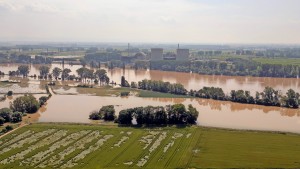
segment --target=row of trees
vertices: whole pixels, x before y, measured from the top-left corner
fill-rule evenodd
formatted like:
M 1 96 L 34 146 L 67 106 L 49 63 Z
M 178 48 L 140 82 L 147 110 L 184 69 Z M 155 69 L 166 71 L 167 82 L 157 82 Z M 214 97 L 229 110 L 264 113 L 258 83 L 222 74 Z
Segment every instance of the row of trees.
M 131 86 L 132 88 L 136 88 L 144 90 L 148 90 L 160 92 L 167 93 L 182 95 L 186 95 L 187 93 L 187 91 L 182 84 L 177 83 L 163 82 L 164 81 L 149 80 L 145 79 L 141 81 L 140 80 L 137 84 L 133 82 L 132 81 Z
M 222 89 L 223 88 L 213 87 L 204 87 L 198 91 L 192 90 L 189 93 L 190 96 L 218 100 L 222 100 L 236 102 L 240 103 L 255 104 L 269 106 L 275 106 L 291 108 L 299 108 L 300 97 L 299 93 L 295 92 L 293 89 L 289 89 L 284 96 L 281 92 L 270 87 L 265 87 L 264 91 L 262 92 L 256 92 L 254 98 L 251 94 L 250 91 L 238 90 L 232 90 L 229 95 L 225 95 L 225 94 Z
M 96 83 L 100 82 L 100 84 L 104 84 L 108 85 L 110 81 L 109 77 L 107 75 L 107 71 L 103 69 L 99 69 L 94 72 L 94 70 L 92 69 L 90 69 L 83 67 L 76 70 L 76 71 L 80 78 L 80 79 L 84 79 L 85 83 L 89 78 L 92 82 L 94 80 L 95 84 Z
M 122 110 L 119 113 L 119 115 L 117 121 L 120 124 L 127 124 L 125 125 L 132 124 L 133 117 L 134 118 L 135 118 L 138 125 L 150 125 L 154 124 L 156 125 L 177 124 L 195 124 L 197 120 L 199 113 L 192 105 L 189 105 L 187 109 L 186 108 L 183 104 L 175 104 L 173 105 L 169 105 L 165 107 L 160 106 L 154 107 L 155 106 L 139 107 Z
M 155 61 L 150 61 L 150 69 L 167 71 L 188 72 L 192 71 L 193 72 L 201 74 L 214 75 L 242 76 L 248 76 L 271 77 L 278 77 L 295 78 L 300 75 L 300 70 L 299 66 L 293 65 L 272 64 L 262 63 L 257 62 L 250 59 L 236 58 L 229 58 L 224 61 L 216 60 L 209 60 L 187 61 L 175 61 L 171 60 Z M 135 65 L 136 68 L 141 68 L 145 67 L 145 62 L 136 62 Z
M 87 79 L 89 79 L 95 83 L 105 84 L 109 84 L 110 80 L 105 69 L 99 69 L 95 71 L 93 70 L 95 69 L 89 69 L 85 67 L 82 67 L 76 70 L 77 73 L 79 77 L 77 77 L 74 75 L 70 75 L 71 71 L 71 70 L 67 68 L 63 69 L 63 70 L 57 67 L 53 68 L 51 73 L 50 71 L 50 67 L 43 65 L 39 67 L 40 75 L 39 74 L 39 79 L 48 79 L 52 80 L 53 78 L 56 80 L 60 79 L 65 80 L 65 79 L 72 80 L 77 79 L 75 80 L 80 80 L 84 79 L 84 82 L 87 82 Z M 10 71 L 9 74 L 11 76 L 18 76 L 22 75 L 23 77 L 27 77 L 29 73 L 30 70 L 28 65 L 20 65 L 17 71 Z M 36 75 L 32 76 L 36 78 Z

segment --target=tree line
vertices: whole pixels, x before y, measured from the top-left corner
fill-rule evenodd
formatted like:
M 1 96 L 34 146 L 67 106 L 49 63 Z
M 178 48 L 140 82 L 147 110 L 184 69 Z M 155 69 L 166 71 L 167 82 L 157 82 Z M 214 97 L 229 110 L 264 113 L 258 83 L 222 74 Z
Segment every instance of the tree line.
M 254 97 L 251 95 L 250 91 L 238 90 L 232 90 L 229 95 L 225 95 L 225 94 L 222 89 L 223 88 L 213 87 L 204 87 L 198 91 L 194 90 L 189 91 L 189 95 L 191 96 L 210 99 L 219 100 L 229 101 L 241 103 L 254 104 L 269 106 L 274 106 L 292 108 L 299 108 L 300 95 L 292 89 L 288 90 L 285 95 L 280 92 L 281 91 L 276 90 L 271 87 L 265 87 L 265 89 L 261 92 L 256 92 Z
M 121 110 L 117 118 L 116 118 L 115 114 L 115 110 L 113 105 L 104 106 L 103 105 L 99 111 L 94 111 L 90 113 L 89 118 L 93 120 L 99 120 L 103 119 L 105 121 L 115 121 L 116 123 L 129 125 L 132 124 L 133 119 L 135 119 L 138 125 L 151 125 L 184 124 L 195 124 L 197 120 L 199 113 L 192 105 L 188 105 L 188 109 L 182 104 L 175 104 L 173 105 L 168 105 L 164 107 L 162 106 L 154 106 L 138 107 L 127 109 Z
M 286 94 L 282 94 L 280 91 L 276 90 L 271 87 L 267 87 L 261 92 L 256 91 L 255 96 L 251 95 L 250 91 L 238 90 L 232 90 L 229 96 L 225 94 L 222 88 L 216 87 L 204 87 L 199 90 L 193 90 L 187 91 L 182 84 L 175 83 L 173 84 L 167 82 L 151 80 L 144 79 L 144 80 L 137 82 L 139 83 L 131 82 L 130 88 L 137 88 L 143 90 L 155 91 L 158 92 L 175 94 L 180 95 L 187 95 L 195 97 L 218 100 L 229 101 L 241 103 L 254 104 L 269 106 L 274 106 L 292 108 L 299 108 L 300 97 L 299 93 L 294 91 L 293 89 L 289 89 Z M 122 80 L 128 83 L 123 76 Z M 122 87 L 128 87 L 127 85 Z
M 128 125 L 132 124 L 133 119 L 135 119 L 137 124 L 140 125 L 149 125 L 156 124 L 154 125 L 181 124 L 195 124 L 197 120 L 199 113 L 192 105 L 188 105 L 188 106 L 187 110 L 186 107 L 182 104 L 176 104 L 172 105 L 167 105 L 166 107 L 158 106 L 154 106 L 138 107 L 122 110 L 119 113 L 119 115 L 117 121 L 120 124 L 124 124 Z
M 162 60 L 160 61 L 150 61 L 149 68 L 152 70 L 175 71 L 180 72 L 191 72 L 208 75 L 217 75 L 238 76 L 245 76 L 268 77 L 273 77 L 292 78 L 296 78 L 300 76 L 300 67 L 296 65 L 288 65 L 265 63 L 261 63 L 254 61 L 250 59 L 240 58 L 228 58 L 223 61 L 219 60 L 207 60 L 185 61 Z M 135 62 L 135 68 L 145 68 L 145 62 Z
M 137 82 L 139 83 L 131 82 L 130 88 L 137 88 L 143 90 L 157 91 L 158 92 L 175 94 L 180 95 L 186 95 L 187 93 L 187 91 L 182 84 L 176 83 L 165 82 L 161 81 L 151 80 L 144 79 L 144 80 Z M 124 87 L 129 87 L 129 85 L 127 81 L 126 81 L 124 77 L 122 77 L 121 82 L 125 81 L 126 82 L 120 84 L 126 84 L 122 86 Z
M 71 71 L 71 70 L 67 68 L 63 69 L 57 68 L 59 67 L 54 67 L 50 73 L 50 67 L 48 66 L 43 65 L 39 67 L 39 76 L 35 75 L 33 75 L 34 78 L 54 80 L 80 80 L 78 81 L 84 80 L 84 82 L 87 82 L 87 78 L 88 79 L 96 84 L 100 83 L 100 85 L 103 84 L 109 84 L 110 80 L 105 69 L 99 69 L 95 71 L 93 70 L 95 69 L 89 69 L 85 67 L 82 67 L 76 70 L 78 77 L 74 75 L 70 75 Z M 9 71 L 9 76 L 19 76 L 28 77 L 30 70 L 28 65 L 20 65 L 16 71 Z

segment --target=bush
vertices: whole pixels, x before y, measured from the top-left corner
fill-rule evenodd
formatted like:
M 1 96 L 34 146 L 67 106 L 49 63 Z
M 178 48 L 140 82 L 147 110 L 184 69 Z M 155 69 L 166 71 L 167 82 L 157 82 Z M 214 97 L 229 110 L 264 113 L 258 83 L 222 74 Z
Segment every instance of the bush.
M 1 126 L 5 123 L 5 119 L 2 117 L 0 117 L 0 126 Z
M 104 120 L 107 121 L 114 121 L 115 117 L 116 117 L 115 114 L 115 110 L 113 105 L 109 105 L 107 106 L 103 106 L 99 111 L 100 116 L 103 117 Z
M 92 111 L 89 116 L 89 119 L 96 120 L 100 120 L 101 118 L 101 116 L 98 111 Z
M 12 96 L 13 94 L 13 92 L 12 91 L 8 91 L 7 96 Z
M 11 118 L 12 110 L 8 108 L 3 108 L 1 109 L 0 110 L 0 118 L 1 116 L 4 120 L 4 122 L 10 122 L 11 120 Z
M 126 91 L 125 92 L 121 92 L 120 95 L 123 96 L 129 96 L 129 93 L 131 92 Z
M 39 103 L 41 107 L 43 105 L 47 102 L 48 98 L 49 97 L 44 96 L 43 96 L 39 98 Z
M 8 124 L 5 128 L 7 132 L 8 131 L 13 130 L 13 127 L 9 125 Z
M 22 122 L 22 116 L 23 116 L 21 112 L 16 112 L 12 113 L 12 115 L 11 122 L 16 123 L 20 122 L 21 120 Z
M 33 95 L 24 95 L 26 96 L 19 97 L 15 100 L 13 102 L 11 105 L 11 109 L 18 112 L 27 113 L 34 113 L 39 109 L 40 105 L 39 103 Z

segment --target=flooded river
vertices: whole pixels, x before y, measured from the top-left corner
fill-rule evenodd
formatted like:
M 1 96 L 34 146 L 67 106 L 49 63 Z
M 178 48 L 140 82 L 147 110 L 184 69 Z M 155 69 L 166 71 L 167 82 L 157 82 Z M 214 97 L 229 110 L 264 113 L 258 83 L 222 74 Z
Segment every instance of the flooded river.
M 47 105 L 40 110 L 40 114 L 39 121 L 44 122 L 75 122 L 88 123 L 92 122 L 88 118 L 89 113 L 94 110 L 99 110 L 104 105 L 115 105 L 116 112 L 122 109 L 140 106 L 163 106 L 176 103 L 182 103 L 186 105 L 191 104 L 199 110 L 198 124 L 202 126 L 219 127 L 241 129 L 279 131 L 283 131 L 300 133 L 300 109 L 291 109 L 234 103 L 230 102 L 201 99 L 165 98 L 143 98 L 132 96 L 127 98 L 115 97 L 105 97 L 81 95 L 55 95 L 49 100 Z M 123 74 L 129 82 L 134 81 L 139 81 L 145 79 L 160 80 L 181 83 L 188 89 L 194 89 L 198 90 L 204 86 L 209 86 L 222 87 L 226 94 L 233 90 L 241 89 L 250 91 L 253 93 L 256 91 L 263 91 L 264 87 L 270 86 L 285 93 L 290 87 L 300 93 L 300 79 L 267 78 L 251 77 L 239 77 L 217 76 L 212 76 L 189 73 L 182 73 L 158 71 L 137 70 L 129 69 L 116 69 L 112 70 L 108 70 L 108 75 L 112 81 L 120 82 L 120 78 Z M 11 65 L 0 65 L 0 71 L 7 73 L 12 70 L 17 70 L 17 64 Z M 30 75 L 39 74 L 38 65 L 31 65 Z M 73 74 L 77 75 L 75 70 L 82 66 L 77 65 L 71 66 L 66 64 L 64 68 L 70 68 Z M 5 102 L 0 102 L 0 108 L 9 103 Z M 39 81 L 30 80 L 31 83 L 38 85 Z M 62 66 L 59 64 L 53 64 L 52 68 Z
M 290 78 L 272 78 L 235 76 L 223 76 L 217 75 L 213 76 L 207 75 L 201 75 L 194 73 L 189 73 L 173 72 L 150 70 L 152 71 L 143 70 L 125 69 L 125 72 L 123 69 L 119 69 L 107 70 L 108 72 L 109 79 L 120 84 L 121 76 L 125 76 L 126 80 L 130 83 L 132 81 L 137 82 L 146 79 L 158 80 L 167 81 L 173 83 L 180 83 L 184 85 L 186 89 L 190 90 L 191 89 L 198 90 L 204 86 L 208 86 L 219 87 L 223 88 L 225 93 L 230 93 L 231 90 L 237 90 L 241 89 L 250 91 L 253 95 L 257 91 L 262 92 L 266 86 L 272 87 L 285 93 L 289 89 L 291 88 L 300 93 L 300 79 Z M 8 71 L 17 70 L 18 64 L 0 64 L 0 71 L 8 73 Z M 30 75 L 39 75 L 39 65 L 30 65 Z M 64 68 L 68 68 L 72 70 L 71 75 L 74 74 L 77 76 L 76 70 L 82 66 L 80 65 L 75 65 L 71 66 L 66 64 Z M 51 64 L 51 70 L 55 67 L 63 68 L 61 64 Z
M 44 122 L 79 122 L 88 123 L 92 122 L 88 118 L 90 112 L 94 110 L 98 110 L 105 105 L 114 105 L 117 113 L 121 110 L 138 106 L 146 106 L 150 105 L 155 106 L 164 106 L 169 104 L 182 103 L 186 105 L 191 104 L 199 110 L 198 125 L 202 126 L 219 127 L 239 129 L 264 130 L 275 131 L 283 131 L 300 133 L 300 113 L 299 109 L 290 109 L 275 107 L 270 107 L 255 105 L 251 105 L 228 102 L 225 102 L 203 99 L 165 98 L 142 98 L 133 96 L 127 97 L 105 97 L 78 95 L 54 95 L 48 102 L 46 107 L 41 114 L 39 121 Z

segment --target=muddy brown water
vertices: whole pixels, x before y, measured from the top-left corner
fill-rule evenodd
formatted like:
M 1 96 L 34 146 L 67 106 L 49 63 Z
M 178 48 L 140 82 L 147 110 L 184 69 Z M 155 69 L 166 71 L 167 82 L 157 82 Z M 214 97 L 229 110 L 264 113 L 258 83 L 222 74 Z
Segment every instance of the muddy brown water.
M 194 73 L 169 72 L 165 71 L 150 70 L 143 70 L 125 69 L 125 71 L 122 69 L 118 69 L 108 70 L 105 68 L 108 72 L 108 76 L 109 76 L 111 80 L 119 84 L 121 80 L 121 76 L 125 76 L 129 83 L 133 81 L 136 82 L 146 79 L 158 80 L 167 81 L 173 83 L 180 83 L 184 85 L 186 89 L 190 90 L 191 89 L 198 90 L 204 86 L 221 87 L 224 91 L 224 92 L 229 94 L 231 90 L 237 90 L 241 89 L 250 91 L 253 95 L 257 91 L 262 92 L 266 86 L 274 87 L 274 89 L 279 90 L 284 93 L 291 88 L 300 93 L 300 79 L 292 78 L 282 78 L 256 77 L 234 76 L 221 76 L 217 75 L 213 76 L 209 75 L 202 75 Z M 18 64 L 0 64 L 0 71 L 8 73 L 8 71 L 17 70 Z M 39 74 L 39 70 L 40 65 L 30 65 L 30 75 Z M 68 68 L 72 70 L 71 75 L 74 74 L 77 76 L 76 70 L 82 66 L 80 65 L 75 65 L 71 66 L 65 63 L 65 68 Z M 50 66 L 51 70 L 55 67 L 62 68 L 62 64 L 53 64 L 48 66 Z
M 264 106 L 243 104 L 221 101 L 202 99 L 164 98 L 142 98 L 131 96 L 126 98 L 116 97 L 105 97 L 81 95 L 54 95 L 48 102 L 48 104 L 40 110 L 39 122 L 69 122 L 92 123 L 88 118 L 89 113 L 94 110 L 99 110 L 102 105 L 115 105 L 116 112 L 126 108 L 151 105 L 156 106 L 163 106 L 176 103 L 182 103 L 186 105 L 191 104 L 196 107 L 200 113 L 198 119 L 198 124 L 202 126 L 219 127 L 238 129 L 263 130 L 274 131 L 293 132 L 300 133 L 300 109 L 289 109 L 277 107 L 268 107 Z M 123 75 L 129 82 L 134 81 L 139 81 L 145 79 L 160 80 L 181 83 L 188 89 L 194 89 L 198 90 L 204 86 L 222 87 L 226 94 L 233 90 L 243 89 L 251 91 L 252 95 L 256 91 L 263 91 L 264 87 L 270 86 L 285 93 L 290 87 L 300 93 L 300 79 L 268 78 L 255 77 L 221 76 L 214 76 L 202 75 L 191 73 L 166 72 L 162 71 L 154 71 L 126 69 L 116 69 L 112 70 L 108 70 L 108 76 L 115 82 L 120 83 L 120 77 Z M 0 70 L 6 73 L 11 70 L 17 70 L 18 64 L 5 65 L 1 64 Z M 39 65 L 31 65 L 30 75 L 39 74 L 38 69 Z M 80 65 L 65 65 L 65 68 L 71 68 L 72 74 L 76 74 L 76 69 L 80 68 Z M 30 83 L 39 84 L 40 82 L 30 79 Z M 52 64 L 51 67 L 61 67 L 61 64 Z M 0 102 L 0 107 L 4 104 Z
M 299 109 L 290 109 L 275 107 L 270 107 L 255 105 L 248 105 L 229 102 L 225 102 L 203 99 L 165 98 L 142 98 L 133 96 L 127 97 L 104 97 L 80 95 L 55 95 L 49 100 L 45 109 L 41 112 L 40 122 L 69 122 L 90 123 L 94 123 L 88 119 L 89 113 L 94 110 L 98 110 L 105 105 L 114 105 L 117 113 L 121 110 L 138 106 L 146 106 L 150 105 L 155 106 L 164 106 L 169 104 L 182 103 L 186 105 L 191 104 L 199 110 L 198 125 L 204 126 L 239 129 L 260 130 L 292 132 L 300 133 L 300 113 Z

